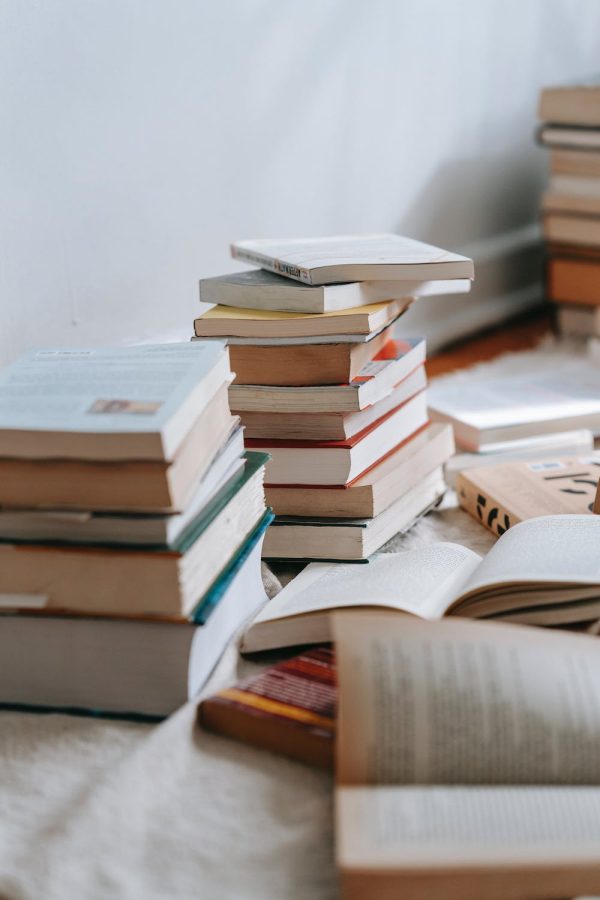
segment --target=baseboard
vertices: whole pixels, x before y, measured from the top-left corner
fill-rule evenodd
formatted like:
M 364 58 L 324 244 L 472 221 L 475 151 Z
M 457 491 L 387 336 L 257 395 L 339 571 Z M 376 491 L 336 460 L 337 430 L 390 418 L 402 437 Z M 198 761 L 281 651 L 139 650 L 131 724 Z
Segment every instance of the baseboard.
M 426 335 L 429 353 L 436 351 L 453 342 L 488 327 L 505 322 L 543 302 L 543 247 L 538 227 L 534 225 L 495 235 L 462 248 L 459 251 L 473 258 L 475 263 L 475 280 L 470 294 L 420 299 L 400 321 L 398 330 L 405 335 Z

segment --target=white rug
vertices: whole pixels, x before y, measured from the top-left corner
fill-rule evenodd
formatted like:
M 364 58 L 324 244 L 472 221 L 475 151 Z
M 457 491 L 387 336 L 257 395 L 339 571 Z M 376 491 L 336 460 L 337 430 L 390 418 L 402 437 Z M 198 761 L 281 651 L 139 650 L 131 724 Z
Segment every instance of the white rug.
M 195 724 L 195 704 L 189 704 L 163 724 L 153 726 L 53 715 L 0 713 L 0 896 L 12 900 L 68 900 L 72 898 L 146 900 L 287 900 L 323 900 L 337 896 L 332 837 L 332 783 L 330 775 L 200 731 Z M 493 537 L 450 502 L 421 522 L 409 535 L 390 542 L 387 549 L 403 549 L 441 540 L 457 541 L 483 553 L 493 544 Z M 514 370 L 516 366 L 560 365 L 565 352 L 551 343 L 538 352 L 509 357 L 477 369 L 477 375 Z M 241 660 L 231 646 L 216 671 L 206 692 L 230 683 L 257 666 Z

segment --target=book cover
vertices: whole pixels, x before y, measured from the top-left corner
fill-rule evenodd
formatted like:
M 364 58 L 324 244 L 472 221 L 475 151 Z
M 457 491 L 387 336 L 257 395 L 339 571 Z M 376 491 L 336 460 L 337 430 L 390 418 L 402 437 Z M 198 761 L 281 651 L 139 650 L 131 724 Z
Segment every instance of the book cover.
M 206 699 L 199 705 L 199 720 L 205 729 L 311 764 L 329 768 L 333 765 L 333 751 L 336 723 L 337 688 L 334 650 L 329 646 L 314 648 L 270 668 Z
M 473 278 L 473 262 L 468 258 L 422 242 L 393 234 L 369 234 L 300 239 L 270 239 L 238 241 L 231 245 L 232 256 L 304 283 L 317 285 L 348 281 L 454 278 Z
M 592 512 L 600 473 L 600 454 L 584 457 L 568 457 L 529 462 L 515 462 L 460 472 L 457 477 L 457 494 L 460 506 L 495 535 L 500 536 L 512 526 L 527 519 L 556 514 L 584 514 Z

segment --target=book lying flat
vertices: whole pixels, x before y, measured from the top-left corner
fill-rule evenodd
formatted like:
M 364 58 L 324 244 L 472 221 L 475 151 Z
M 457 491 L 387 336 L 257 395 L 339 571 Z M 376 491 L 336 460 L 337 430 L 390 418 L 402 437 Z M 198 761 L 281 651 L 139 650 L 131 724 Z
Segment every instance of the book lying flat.
M 63 614 L 68 613 L 114 616 L 153 616 L 180 620 L 191 616 L 200 598 L 263 516 L 265 511 L 263 483 L 265 455 L 250 453 L 239 477 L 234 480 L 204 508 L 173 545 L 160 548 L 148 548 L 136 546 L 33 543 L 0 543 L 0 609 Z
M 542 145 L 565 149 L 588 150 L 600 150 L 600 128 L 581 128 L 564 126 L 542 125 L 538 132 L 538 139 Z
M 331 337 L 364 339 L 368 335 L 375 333 L 395 321 L 410 305 L 409 300 L 395 301 L 388 300 L 358 308 L 347 308 L 324 314 L 279 312 L 259 309 L 248 309 L 219 306 L 210 309 L 194 321 L 195 333 L 198 338 L 254 339 L 275 340 L 331 339 Z
M 224 649 L 240 626 L 259 609 L 266 600 L 261 575 L 260 559 L 262 540 L 271 517 L 266 513 L 199 601 L 205 612 L 197 623 L 92 617 L 88 616 L 0 615 L 0 657 L 2 661 L 2 677 L 0 681 L 0 707 L 50 708 L 65 711 L 156 717 L 167 716 L 201 690 Z
M 596 176 L 600 176 L 600 153 L 594 151 L 553 149 L 549 154 L 550 171 L 552 175 L 580 175 L 585 177 Z
M 375 517 L 361 519 L 307 516 L 303 517 L 277 516 L 266 537 L 263 552 L 264 558 L 292 560 L 334 560 L 363 562 L 376 552 L 395 535 L 407 532 L 423 516 L 438 505 L 446 490 L 442 469 L 438 468 L 422 479 Z
M 581 244 L 596 248 L 600 246 L 600 216 L 552 212 L 544 213 L 542 221 L 544 239 L 548 241 L 562 242 L 568 244 Z
M 149 345 L 109 349 L 64 349 L 31 351 L 0 373 L 0 457 L 111 460 L 139 460 L 172 461 L 208 403 L 231 377 L 227 349 L 215 342 Z
M 246 446 L 270 455 L 265 477 L 268 485 L 344 485 L 354 480 L 367 471 L 427 424 L 426 392 L 420 392 L 351 438 L 343 441 L 315 441 L 246 439 Z
M 524 520 L 544 515 L 577 514 L 592 513 L 600 472 L 600 456 L 592 453 L 584 457 L 547 458 L 531 462 L 508 462 L 497 466 L 473 469 L 459 473 L 456 486 L 458 500 L 462 508 L 495 534 L 502 534 L 509 528 Z
M 364 342 L 350 342 L 289 345 L 278 341 L 274 346 L 254 345 L 230 345 L 229 350 L 232 369 L 235 373 L 235 384 L 297 386 L 338 384 L 352 381 L 393 337 L 394 326 L 390 325 Z
M 458 544 L 442 543 L 394 554 L 382 554 L 363 567 L 314 564 L 307 567 L 274 598 L 245 633 L 242 650 L 251 652 L 310 643 L 324 643 L 331 640 L 331 612 L 358 606 L 392 610 L 433 621 L 449 616 L 504 619 L 527 624 L 557 625 L 591 621 L 600 614 L 600 516 L 560 515 L 531 519 L 514 526 L 503 535 L 484 558 Z
M 390 390 L 389 394 L 363 410 L 349 413 L 293 413 L 248 411 L 239 413 L 244 429 L 245 438 L 280 440 L 335 441 L 350 439 L 420 392 L 427 388 L 427 378 L 424 366 L 420 366 Z
M 575 85 L 568 85 L 546 88 L 541 92 L 538 113 L 538 118 L 544 122 L 589 127 L 595 127 L 600 126 L 600 84 L 596 83 Z
M 427 476 L 448 462 L 454 450 L 453 432 L 449 425 L 431 424 L 412 436 L 384 459 L 359 478 L 345 485 L 319 486 L 265 485 L 266 502 L 274 511 L 277 516 L 360 518 L 371 518 L 377 516 L 407 494 Z
M 584 358 L 561 364 L 560 371 L 547 371 L 512 375 L 476 381 L 463 374 L 432 382 L 429 391 L 429 410 L 432 420 L 448 422 L 453 425 L 457 444 L 466 450 L 477 451 L 511 440 L 518 440 L 538 435 L 585 428 L 600 434 L 600 370 Z
M 595 216 L 600 215 L 600 197 L 590 193 L 573 192 L 568 193 L 564 189 L 560 192 L 551 188 L 543 193 L 542 197 L 541 208 L 543 214 L 569 214 Z
M 231 245 L 232 256 L 289 278 L 311 285 L 321 285 L 345 282 L 411 280 L 428 280 L 460 278 L 472 279 L 474 275 L 473 262 L 468 258 L 419 241 L 393 234 L 369 234 L 301 239 L 270 239 L 238 241 Z
M 239 420 L 231 416 L 225 384 L 206 406 L 170 463 L 148 460 L 101 460 L 0 458 L 0 506 L 36 509 L 63 509 L 156 512 L 182 512 L 192 500 L 194 492 L 209 472 L 213 462 L 239 429 Z
M 444 471 L 447 484 L 454 489 L 459 472 L 495 466 L 516 461 L 525 461 L 536 463 L 544 459 L 571 456 L 590 458 L 594 451 L 594 438 L 592 432 L 584 429 L 574 431 L 543 435 L 519 441 L 509 441 L 502 445 L 496 445 L 495 452 L 463 453 L 456 454 L 447 461 Z
M 302 387 L 284 387 L 232 384 L 229 389 L 229 400 L 231 408 L 241 412 L 249 411 L 303 413 L 343 413 L 360 411 L 384 398 L 405 378 L 425 363 L 425 340 L 421 338 L 406 338 L 389 341 L 349 384 Z
M 600 659 L 596 637 L 556 631 L 461 620 L 426 622 L 412 617 L 359 611 L 336 615 L 335 630 L 339 691 L 336 812 L 336 852 L 344 900 L 403 897 L 419 900 L 487 900 L 559 898 L 598 894 L 600 890 L 600 758 L 595 750 L 600 739 Z
M 329 647 L 308 649 L 300 655 L 271 667 L 237 684 L 203 700 L 198 707 L 198 720 L 205 729 L 313 765 L 325 768 L 332 768 L 336 718 L 337 695 L 334 651 Z
M 200 280 L 200 302 L 244 308 L 309 313 L 323 313 L 364 306 L 380 301 L 445 294 L 468 293 L 472 284 L 468 278 L 433 281 L 423 281 L 417 280 L 360 282 L 311 286 L 297 282 L 265 269 L 254 269 Z
M 238 482 L 245 464 L 242 428 L 237 428 L 223 449 L 217 456 L 183 512 L 166 514 L 107 512 L 58 509 L 30 509 L 0 508 L 0 542 L 39 542 L 125 545 L 139 545 L 155 547 L 175 546 L 186 530 L 221 493 L 228 497 L 234 481 Z
M 595 307 L 572 305 L 570 303 L 565 305 L 559 305 L 557 309 L 557 325 L 559 333 L 563 335 L 578 337 L 600 337 L 600 303 Z
M 548 262 L 547 271 L 548 297 L 555 302 L 579 304 L 594 307 L 600 306 L 600 262 L 592 259 L 579 259 L 556 257 L 551 257 Z

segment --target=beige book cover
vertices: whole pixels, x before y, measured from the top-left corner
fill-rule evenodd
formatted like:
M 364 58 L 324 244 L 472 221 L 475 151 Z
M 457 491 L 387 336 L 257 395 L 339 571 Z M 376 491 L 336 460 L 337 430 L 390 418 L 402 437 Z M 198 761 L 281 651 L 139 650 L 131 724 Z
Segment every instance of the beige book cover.
M 512 462 L 490 467 L 469 469 L 458 474 L 456 490 L 461 507 L 497 536 L 502 535 L 507 529 L 524 520 L 549 515 L 592 513 L 594 500 L 600 475 L 600 454 L 581 457 L 567 457 L 532 461 Z

